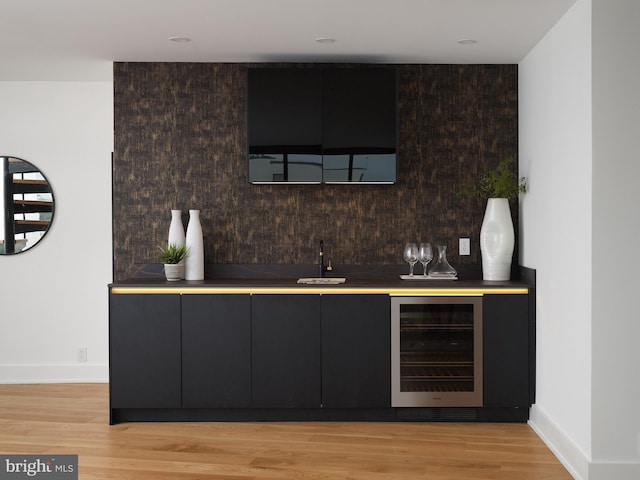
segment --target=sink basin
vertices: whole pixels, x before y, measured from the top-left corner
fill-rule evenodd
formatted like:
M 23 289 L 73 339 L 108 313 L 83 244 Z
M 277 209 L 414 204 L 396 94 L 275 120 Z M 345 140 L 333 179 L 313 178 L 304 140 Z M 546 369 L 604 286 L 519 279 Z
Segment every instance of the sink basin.
M 299 278 L 297 281 L 298 284 L 323 285 L 335 285 L 344 283 L 346 280 L 346 278 L 330 277 L 312 277 L 308 278 Z

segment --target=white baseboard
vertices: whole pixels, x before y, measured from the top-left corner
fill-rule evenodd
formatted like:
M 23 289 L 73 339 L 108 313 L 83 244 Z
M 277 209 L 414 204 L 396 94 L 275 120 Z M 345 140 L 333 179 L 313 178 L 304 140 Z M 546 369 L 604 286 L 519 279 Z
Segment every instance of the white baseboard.
M 108 364 L 97 364 L 88 363 L 84 364 L 32 364 L 12 365 L 0 364 L 0 384 L 54 383 L 107 383 L 109 380 L 109 369 Z
M 577 480 L 589 480 L 589 460 L 586 456 L 577 446 L 548 416 L 545 412 L 536 405 L 532 405 L 530 412 L 530 419 L 528 423 L 570 473 Z
M 577 480 L 640 480 L 640 462 L 598 462 L 590 461 L 586 456 L 575 444 L 548 416 L 542 409 L 535 405 L 531 407 L 529 424 L 532 428 L 552 451 L 573 477 Z
M 594 462 L 590 465 L 589 480 L 636 480 L 640 479 L 640 463 L 626 463 Z

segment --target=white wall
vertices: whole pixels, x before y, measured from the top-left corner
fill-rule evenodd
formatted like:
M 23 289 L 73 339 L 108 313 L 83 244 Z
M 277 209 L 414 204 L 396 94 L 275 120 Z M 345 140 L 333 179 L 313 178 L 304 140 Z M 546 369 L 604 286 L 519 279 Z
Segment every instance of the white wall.
M 20 157 L 37 165 L 52 184 L 55 198 L 55 217 L 50 231 L 40 243 L 24 253 L 0 257 L 0 383 L 71 381 L 108 381 L 108 315 L 107 284 L 112 280 L 111 263 L 111 153 L 113 149 L 113 91 L 111 82 L 0 82 L 0 154 Z M 87 347 L 88 363 L 78 363 L 78 347 Z
M 532 410 L 532 425 L 555 446 L 556 452 L 576 475 L 584 477 L 591 451 L 591 304 L 591 189 L 591 78 L 590 41 L 590 0 L 579 0 L 519 65 L 520 174 L 528 177 L 530 190 L 521 200 L 521 264 L 537 269 L 537 385 L 536 404 Z
M 530 191 L 521 202 L 522 265 L 537 269 L 538 288 L 537 399 L 531 413 L 531 423 L 577 479 L 592 480 L 631 480 L 640 478 L 640 414 L 638 407 L 640 388 L 636 367 L 640 365 L 639 324 L 633 299 L 637 284 L 638 261 L 625 251 L 624 240 L 640 237 L 638 207 L 640 194 L 634 184 L 640 176 L 640 164 L 633 136 L 640 133 L 640 105 L 634 83 L 639 74 L 637 57 L 628 48 L 637 43 L 632 32 L 640 19 L 636 0 L 579 0 L 561 20 L 520 64 L 520 172 L 530 178 Z
M 640 316 L 638 304 L 640 258 L 635 251 L 635 244 L 640 238 L 640 149 L 640 91 L 638 85 L 640 74 L 640 58 L 637 51 L 640 20 L 640 2 L 636 0 L 592 0 L 593 6 L 593 215 L 593 292 L 592 445 L 593 463 L 591 479 L 640 479 L 640 346 Z M 615 274 L 615 282 L 608 277 Z

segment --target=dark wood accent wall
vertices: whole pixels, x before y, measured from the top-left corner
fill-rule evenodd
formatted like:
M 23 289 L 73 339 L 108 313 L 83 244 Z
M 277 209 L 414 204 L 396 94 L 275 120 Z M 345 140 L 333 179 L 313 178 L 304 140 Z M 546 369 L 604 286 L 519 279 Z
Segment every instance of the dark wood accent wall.
M 484 165 L 493 165 L 509 155 L 517 158 L 517 65 L 398 65 L 398 182 L 394 185 L 250 185 L 247 179 L 246 114 L 246 64 L 140 63 L 114 63 L 115 145 L 113 172 L 113 229 L 114 281 L 129 279 L 134 264 L 157 263 L 158 246 L 166 242 L 172 207 L 182 209 L 185 228 L 188 220 L 188 209 L 201 209 L 206 264 L 259 264 L 316 263 L 319 239 L 324 239 L 326 256 L 336 265 L 392 264 L 402 265 L 402 247 L 407 240 L 448 244 L 449 261 L 455 266 L 480 264 L 479 234 L 485 206 L 484 201 L 457 197 L 459 190 L 473 185 Z M 458 237 L 471 237 L 472 252 L 469 257 L 458 257 Z M 514 221 L 517 226 L 517 202 L 512 202 Z

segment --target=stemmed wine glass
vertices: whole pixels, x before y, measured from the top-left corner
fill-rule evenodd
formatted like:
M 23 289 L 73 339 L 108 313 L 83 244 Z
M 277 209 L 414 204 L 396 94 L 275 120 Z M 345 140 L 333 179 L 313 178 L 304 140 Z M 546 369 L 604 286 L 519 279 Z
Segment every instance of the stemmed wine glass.
M 413 271 L 414 267 L 418 260 L 418 249 L 415 243 L 407 243 L 404 248 L 403 255 L 404 260 L 410 264 L 410 271 L 409 275 L 412 276 L 414 275 Z
M 423 272 L 423 276 L 427 276 L 427 266 L 429 262 L 433 259 L 433 255 L 431 245 L 428 243 L 421 243 L 419 247 L 418 259 L 422 264 L 424 269 Z

